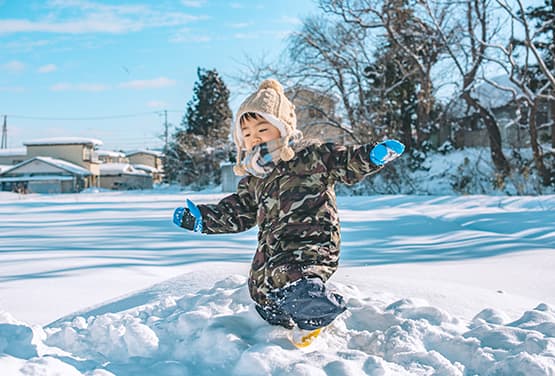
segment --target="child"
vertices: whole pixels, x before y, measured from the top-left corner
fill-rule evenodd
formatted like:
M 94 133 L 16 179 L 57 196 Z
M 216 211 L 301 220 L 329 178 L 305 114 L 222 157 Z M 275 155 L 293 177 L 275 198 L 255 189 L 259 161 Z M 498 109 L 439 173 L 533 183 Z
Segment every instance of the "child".
M 297 327 L 304 330 L 316 330 L 329 324 L 346 309 L 343 297 L 326 289 L 325 283 L 338 267 L 340 244 L 340 229 L 334 187 L 336 182 L 352 184 L 377 171 L 387 162 L 401 155 L 405 146 L 394 140 L 359 146 L 337 146 L 331 143 L 323 144 L 315 140 L 304 140 L 296 127 L 295 108 L 285 96 L 281 84 L 271 79 L 262 82 L 258 90 L 244 101 L 238 111 L 232 133 L 237 149 L 237 162 L 233 170 L 238 176 L 246 175 L 238 184 L 237 192 L 224 198 L 217 204 L 197 206 L 187 199 L 187 208 L 176 208 L 173 221 L 178 225 L 189 230 L 210 234 L 242 232 L 258 225 L 258 246 L 252 262 L 248 283 L 250 294 L 261 317 L 269 323 L 289 328 Z

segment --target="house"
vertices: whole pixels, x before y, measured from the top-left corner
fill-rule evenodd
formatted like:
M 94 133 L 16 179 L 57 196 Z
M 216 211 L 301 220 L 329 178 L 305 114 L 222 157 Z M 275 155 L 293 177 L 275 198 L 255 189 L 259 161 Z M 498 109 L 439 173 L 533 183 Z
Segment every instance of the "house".
M 100 173 L 100 166 L 101 162 L 98 158 L 95 151 L 96 147 L 102 145 L 101 141 L 95 139 L 75 137 L 62 137 L 58 138 L 50 138 L 33 140 L 24 143 L 27 149 L 27 158 L 31 159 L 37 157 L 49 157 L 66 161 L 72 163 L 85 169 L 90 173 L 83 188 L 93 187 L 97 187 Z
M 12 166 L 22 162 L 27 159 L 27 148 L 11 148 L 9 149 L 0 149 L 0 165 Z
M 125 154 L 125 153 L 114 151 L 101 149 L 97 149 L 99 150 L 96 150 L 96 156 L 97 154 L 99 160 L 104 163 L 129 163 L 129 161 Z
M 139 150 L 126 153 L 126 157 L 128 158 L 130 164 L 134 166 L 135 168 L 150 172 L 152 175 L 154 183 L 160 183 L 163 178 L 163 153 L 158 151 L 150 150 Z
M 476 87 L 471 95 L 478 100 L 480 104 L 491 110 L 498 123 L 503 146 L 508 147 L 521 148 L 530 146 L 530 136 L 528 126 L 528 120 L 524 112 L 517 122 L 519 110 L 510 91 L 500 89 L 500 87 L 509 88 L 515 92 L 517 96 L 522 95 L 522 91 L 515 84 L 511 82 L 508 76 L 501 76 L 491 79 L 498 87 L 486 82 Z M 455 131 L 450 129 L 446 131 L 454 142 L 456 147 L 489 147 L 489 138 L 487 130 L 480 117 L 473 109 L 469 109 L 464 100 L 460 99 L 455 102 L 451 112 L 461 126 Z M 539 104 L 537 116 L 537 124 L 548 124 L 551 120 L 551 112 L 548 103 L 544 101 Z M 538 128 L 538 137 L 540 142 L 550 142 L 551 138 L 549 127 Z
M 88 180 L 91 175 L 90 171 L 82 167 L 64 160 L 48 157 L 39 156 L 28 159 L 0 173 L 0 190 L 24 193 L 67 193 L 78 192 L 88 185 Z
M 144 171 L 135 168 L 127 163 L 105 163 L 100 166 L 100 187 L 105 189 L 118 190 L 150 189 L 153 187 L 153 179 L 152 175 Z
M 295 105 L 297 121 L 297 128 L 302 131 L 305 138 L 313 138 L 321 140 L 323 142 L 332 142 L 343 144 L 350 142 L 350 137 L 345 131 L 334 126 L 330 125 L 328 117 L 333 119 L 338 122 L 341 120 L 335 115 L 335 110 L 337 103 L 337 99 L 330 95 L 308 87 L 296 87 L 286 91 L 286 95 L 291 101 Z

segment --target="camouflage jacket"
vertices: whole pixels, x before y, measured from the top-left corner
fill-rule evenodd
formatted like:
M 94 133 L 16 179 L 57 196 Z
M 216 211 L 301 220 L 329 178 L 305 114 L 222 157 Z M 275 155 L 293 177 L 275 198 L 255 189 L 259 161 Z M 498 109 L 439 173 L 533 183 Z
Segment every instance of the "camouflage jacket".
M 334 186 L 336 182 L 353 184 L 381 168 L 370 162 L 369 153 L 374 144 L 358 146 L 339 146 L 329 143 L 324 144 L 314 141 L 301 141 L 296 148 L 296 155 L 291 161 L 281 161 L 271 173 L 263 179 L 248 175 L 239 182 L 237 192 L 222 199 L 218 204 L 198 205 L 203 217 L 203 232 L 209 234 L 241 232 L 258 225 L 258 246 L 254 256 L 249 277 L 249 288 L 252 298 L 262 306 L 270 305 L 267 294 L 305 276 L 318 276 L 325 281 L 337 270 L 340 247 L 340 228 Z

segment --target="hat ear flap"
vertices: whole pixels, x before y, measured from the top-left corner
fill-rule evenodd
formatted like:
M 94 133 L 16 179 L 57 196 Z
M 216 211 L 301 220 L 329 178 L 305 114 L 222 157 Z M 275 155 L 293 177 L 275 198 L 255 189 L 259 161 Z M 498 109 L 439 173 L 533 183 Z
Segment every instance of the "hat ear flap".
M 242 167 L 241 162 L 243 158 L 243 153 L 242 149 L 238 146 L 237 147 L 237 159 L 236 163 L 233 167 L 233 171 L 236 176 L 243 176 L 247 174 L 247 172 L 243 166 Z
M 248 173 L 247 172 L 243 167 L 239 165 L 235 165 L 233 168 L 233 170 L 236 176 L 244 176 Z

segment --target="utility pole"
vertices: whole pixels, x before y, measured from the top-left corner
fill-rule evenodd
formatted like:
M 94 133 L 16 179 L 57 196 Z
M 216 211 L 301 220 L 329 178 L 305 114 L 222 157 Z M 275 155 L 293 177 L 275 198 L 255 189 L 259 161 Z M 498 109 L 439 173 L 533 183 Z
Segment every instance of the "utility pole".
M 0 147 L 0 149 L 7 149 L 7 115 L 4 115 L 4 118 L 2 132 L 2 137 Z
M 164 110 L 165 121 L 164 122 L 165 130 L 164 135 L 165 139 L 165 143 L 164 150 L 167 150 L 168 144 L 168 129 L 167 114 L 167 110 Z

